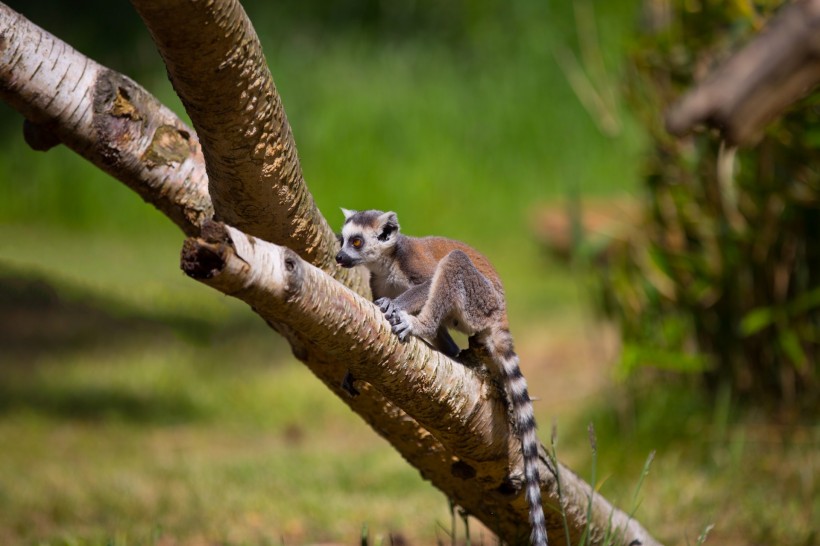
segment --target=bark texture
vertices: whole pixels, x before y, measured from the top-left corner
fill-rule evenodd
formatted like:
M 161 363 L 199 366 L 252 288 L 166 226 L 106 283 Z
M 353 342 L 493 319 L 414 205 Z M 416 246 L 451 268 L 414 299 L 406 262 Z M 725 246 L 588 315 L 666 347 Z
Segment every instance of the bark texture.
M 798 0 L 785 7 L 754 40 L 724 63 L 711 75 L 689 92 L 669 110 L 666 120 L 668 132 L 678 136 L 684 135 L 701 123 L 717 127 L 730 145 L 752 145 L 759 139 L 767 123 L 779 116 L 788 106 L 807 94 L 820 83 L 820 0 Z
M 369 290 L 360 273 L 341 268 L 335 263 L 336 243 L 331 228 L 318 210 L 312 196 L 305 185 L 291 129 L 254 29 L 238 0 L 207 1 L 203 0 L 131 0 L 150 32 L 167 67 L 169 76 L 190 117 L 202 143 L 209 177 L 209 190 L 217 217 L 249 234 L 294 249 L 302 257 L 364 295 Z
M 129 78 L 103 67 L 0 3 L 0 98 L 16 109 L 25 117 L 24 136 L 33 149 L 46 150 L 61 142 L 138 193 L 144 200 L 154 205 L 189 235 L 196 234 L 202 221 L 213 215 L 202 153 L 197 137 L 177 116 Z
M 203 139 L 204 157 L 195 134 L 135 83 L 94 63 L 0 4 L 0 96 L 28 117 L 27 140 L 40 150 L 62 141 L 130 186 L 174 220 L 186 233 L 202 235 L 185 241 L 182 268 L 190 275 L 246 302 L 291 343 L 295 355 L 438 488 L 510 543 L 524 542 L 529 534 L 526 504 L 521 489 L 519 442 L 509 432 L 506 410 L 495 386 L 475 366 L 484 357 L 478 348 L 469 353 L 465 362 L 451 360 L 416 339 L 401 345 L 376 307 L 365 297 L 364 276 L 356 269 L 347 278 L 326 263 L 330 249 L 335 250 L 335 237 L 317 211 L 300 175 L 290 130 L 266 68 L 241 65 L 246 54 L 257 63 L 264 63 L 250 25 L 236 2 L 175 2 L 137 2 L 168 58 L 189 57 L 195 61 L 169 62 L 169 71 L 181 93 L 191 116 L 209 136 Z M 562 517 L 551 507 L 562 506 L 568 519 L 571 543 L 576 543 L 587 526 L 587 500 L 592 498 L 590 521 L 593 545 L 601 542 L 610 525 L 627 544 L 658 544 L 640 525 L 611 505 L 565 467 L 552 468 L 541 449 L 542 485 L 551 544 L 565 544 Z M 202 221 L 211 211 L 202 170 L 205 159 L 220 181 L 210 187 L 223 192 L 217 215 L 229 214 L 251 227 L 271 223 L 263 233 L 286 244 L 287 249 L 216 222 Z M 339 386 L 347 368 L 362 380 L 360 397 L 350 398 Z M 232 115 L 251 112 L 260 101 L 268 104 L 260 113 L 236 121 Z M 240 193 L 235 209 L 231 197 L 233 189 Z M 556 475 L 561 479 L 562 495 L 558 495 Z M 161 14 L 174 24 L 157 22 Z M 200 90 L 214 84 L 213 94 Z M 346 281 L 350 289 L 331 278 Z

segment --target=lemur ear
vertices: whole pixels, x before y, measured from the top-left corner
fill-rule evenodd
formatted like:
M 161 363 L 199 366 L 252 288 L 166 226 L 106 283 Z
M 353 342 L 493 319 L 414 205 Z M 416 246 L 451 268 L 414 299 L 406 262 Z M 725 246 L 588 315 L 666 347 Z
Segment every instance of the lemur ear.
M 387 212 L 379 216 L 378 220 L 381 230 L 377 240 L 386 241 L 395 233 L 399 231 L 399 226 L 396 213 L 391 211 L 392 212 Z
M 356 212 L 355 210 L 351 210 L 343 208 L 341 208 L 341 210 L 346 220 L 350 219 Z

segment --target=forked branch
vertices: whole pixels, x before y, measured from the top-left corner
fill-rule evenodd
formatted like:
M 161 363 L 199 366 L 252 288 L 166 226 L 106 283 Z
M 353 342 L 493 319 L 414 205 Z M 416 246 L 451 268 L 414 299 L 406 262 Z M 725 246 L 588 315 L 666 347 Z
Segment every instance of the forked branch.
M 519 444 L 508 431 L 505 408 L 495 389 L 480 372 L 443 356 L 418 340 L 400 345 L 376 307 L 360 295 L 368 293 L 360 271 L 346 277 L 326 262 L 336 240 L 304 187 L 289 128 L 250 24 L 235 1 L 136 1 L 166 60 L 172 79 L 202 137 L 203 157 L 196 134 L 146 92 L 125 77 L 99 66 L 0 3 L 0 96 L 30 120 L 30 141 L 43 149 L 59 140 L 131 187 L 179 225 L 184 232 L 200 236 L 185 241 L 183 269 L 205 283 L 245 301 L 291 344 L 295 355 L 427 479 L 509 543 L 528 536 L 527 509 L 515 475 Z M 571 543 L 577 541 L 591 519 L 592 545 L 600 542 L 610 524 L 628 543 L 657 544 L 639 524 L 612 506 L 566 468 L 548 465 L 542 448 L 542 481 L 551 545 L 564 544 L 562 515 L 549 507 L 561 507 L 569 521 Z M 251 235 L 204 219 L 212 209 L 205 188 L 204 161 L 212 178 L 210 189 L 221 195 L 216 214 L 241 221 L 255 232 Z M 341 391 L 340 380 L 348 367 L 362 380 L 361 395 L 353 399 Z M 562 495 L 558 496 L 555 475 L 561 475 Z M 261 234 L 286 248 L 255 238 Z M 587 515 L 587 501 L 592 497 L 592 513 Z M 235 202 L 230 198 L 234 190 L 242 196 Z
M 363 295 L 369 291 L 361 272 L 342 269 L 335 263 L 336 240 L 332 230 L 318 209 L 304 181 L 293 134 L 254 29 L 238 0 L 203 2 L 191 0 L 131 0 L 150 32 L 166 65 L 171 82 L 184 105 L 201 140 L 209 175 L 209 190 L 217 217 L 251 235 L 291 248 L 306 260 L 331 274 Z

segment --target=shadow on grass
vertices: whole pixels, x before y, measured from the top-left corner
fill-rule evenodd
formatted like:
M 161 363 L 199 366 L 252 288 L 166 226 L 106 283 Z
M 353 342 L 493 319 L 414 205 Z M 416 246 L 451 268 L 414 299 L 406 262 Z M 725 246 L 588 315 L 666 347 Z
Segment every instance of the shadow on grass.
M 55 387 L 19 382 L 0 385 L 0 414 L 18 411 L 27 411 L 67 419 L 83 421 L 105 421 L 110 420 L 146 424 L 179 424 L 206 419 L 210 415 L 210 411 L 194 399 L 181 393 L 138 393 L 117 387 L 87 386 Z
M 220 381 L 218 373 L 233 374 L 260 362 L 268 365 L 288 349 L 253 313 L 229 315 L 223 320 L 213 320 L 181 313 L 159 312 L 155 314 L 132 308 L 93 292 L 5 267 L 0 263 L 0 413 L 27 411 L 69 419 L 96 420 L 114 419 L 131 422 L 160 424 L 184 422 L 205 418 L 213 411 L 208 400 L 196 392 L 210 381 Z M 148 364 L 139 360 L 142 347 L 164 356 L 167 347 L 168 363 Z M 138 366 L 155 365 L 150 373 L 160 374 L 159 379 L 140 379 Z M 176 365 L 173 354 L 181 349 L 188 359 Z
M 106 301 L 98 295 L 73 287 L 60 285 L 44 278 L 38 278 L 6 268 L 0 264 L 0 343 L 3 366 L 11 364 L 26 365 L 45 355 L 79 351 L 105 345 L 114 345 L 136 336 L 162 338 L 176 334 L 194 342 L 207 340 L 213 333 L 215 324 L 192 316 L 145 315 L 114 302 Z

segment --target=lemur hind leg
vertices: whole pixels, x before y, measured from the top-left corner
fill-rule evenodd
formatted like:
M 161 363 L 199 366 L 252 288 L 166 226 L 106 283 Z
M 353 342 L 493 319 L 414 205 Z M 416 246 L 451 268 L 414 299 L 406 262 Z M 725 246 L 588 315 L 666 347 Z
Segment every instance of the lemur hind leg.
M 497 310 L 501 308 L 499 295 L 491 283 L 475 266 L 468 256 L 460 250 L 454 250 L 440 261 L 432 278 L 427 299 L 416 317 L 400 310 L 397 314 L 393 330 L 403 342 L 410 335 L 428 339 L 435 339 L 440 328 L 453 327 L 470 335 L 474 334 L 486 328 Z

